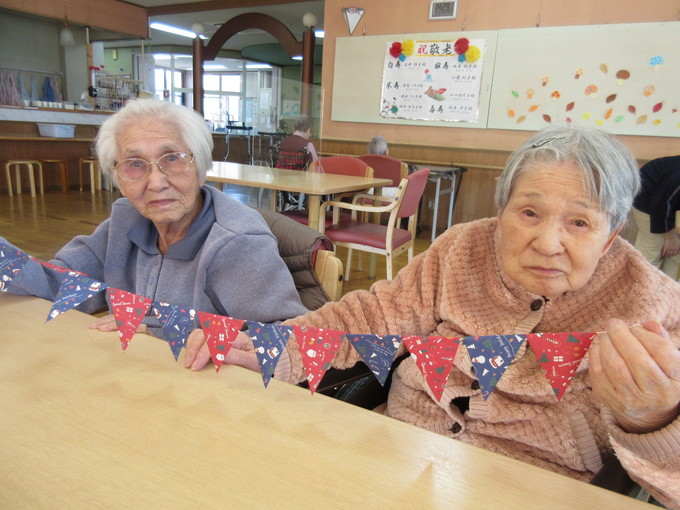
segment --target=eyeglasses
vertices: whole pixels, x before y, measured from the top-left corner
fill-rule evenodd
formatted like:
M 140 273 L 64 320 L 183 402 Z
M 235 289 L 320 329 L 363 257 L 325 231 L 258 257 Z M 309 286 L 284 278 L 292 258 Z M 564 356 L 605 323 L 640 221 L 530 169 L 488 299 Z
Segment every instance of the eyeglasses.
M 156 164 L 161 172 L 170 177 L 180 176 L 186 172 L 193 161 L 193 155 L 181 152 L 172 152 L 164 155 L 155 162 L 150 162 L 140 158 L 130 158 L 119 161 L 114 164 L 114 169 L 120 178 L 132 182 L 143 180 L 151 173 L 151 165 Z

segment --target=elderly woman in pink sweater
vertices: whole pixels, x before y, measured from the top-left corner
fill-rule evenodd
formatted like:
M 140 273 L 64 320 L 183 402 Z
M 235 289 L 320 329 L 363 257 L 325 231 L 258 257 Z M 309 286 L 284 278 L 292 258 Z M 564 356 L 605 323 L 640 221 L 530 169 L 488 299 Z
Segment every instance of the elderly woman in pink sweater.
M 661 502 L 675 509 L 680 506 L 680 285 L 648 263 L 631 245 L 619 237 L 639 185 L 638 166 L 621 142 L 603 132 L 572 128 L 551 127 L 536 134 L 510 157 L 496 189 L 498 217 L 453 226 L 390 281 L 377 281 L 369 291 L 357 291 L 287 323 L 335 329 L 353 333 L 460 337 L 516 333 L 586 331 L 601 332 L 586 355 L 563 398 L 558 402 L 529 346 L 524 344 L 489 398 L 484 401 L 467 349 L 459 348 L 441 400 L 436 400 L 412 358 L 405 359 L 394 372 L 385 413 L 395 418 L 584 481 L 590 480 L 610 455 L 616 454 L 627 471 Z M 296 383 L 305 377 L 296 341 L 290 341 L 274 376 Z M 229 362 L 257 369 L 257 361 L 247 340 L 241 337 L 240 349 L 231 349 Z M 351 366 L 360 358 L 346 340 L 332 364 L 339 369 Z M 208 360 L 198 340 L 188 348 L 186 365 L 198 369 Z

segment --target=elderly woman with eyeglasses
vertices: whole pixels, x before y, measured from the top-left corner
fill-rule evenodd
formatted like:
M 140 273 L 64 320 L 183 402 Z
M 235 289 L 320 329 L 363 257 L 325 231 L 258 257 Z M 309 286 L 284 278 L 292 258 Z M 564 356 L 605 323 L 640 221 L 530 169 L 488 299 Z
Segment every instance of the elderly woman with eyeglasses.
M 312 313 L 284 322 L 355 333 L 457 337 L 542 332 L 600 332 L 559 402 L 526 341 L 489 397 L 485 401 L 467 349 L 459 347 L 441 399 L 436 400 L 412 358 L 406 357 L 394 371 L 385 414 L 429 430 L 582 480 L 590 480 L 609 456 L 616 454 L 625 468 L 661 502 L 680 509 L 680 285 L 648 263 L 630 244 L 618 237 L 640 185 L 636 161 L 620 142 L 603 132 L 574 128 L 551 127 L 536 134 L 510 157 L 496 188 L 497 217 L 453 226 L 402 270 L 393 281 L 377 281 L 369 291 L 354 291 Z M 276 378 L 298 383 L 306 376 L 294 336 L 277 366 Z M 348 368 L 360 359 L 346 339 L 333 362 L 335 368 Z M 186 350 L 196 369 L 204 362 L 207 351 L 194 341 Z M 243 356 L 240 363 L 256 370 L 255 355 Z
M 92 235 L 75 237 L 56 254 L 55 264 L 82 272 L 113 287 L 171 304 L 236 318 L 270 322 L 286 319 L 305 312 L 291 275 L 279 254 L 275 238 L 258 212 L 234 200 L 213 187 L 204 185 L 212 160 L 212 137 L 203 118 L 191 109 L 155 99 L 134 100 L 103 123 L 97 136 L 96 147 L 102 171 L 109 172 L 124 197 L 113 204 L 110 217 L 97 227 Z M 34 262 L 28 262 L 10 287 L 10 292 L 31 294 L 54 300 L 60 281 L 55 273 Z M 91 312 L 105 306 L 104 292 L 80 305 L 82 311 Z M 103 330 L 114 330 L 116 326 L 113 315 L 107 315 L 95 321 L 91 327 Z M 160 323 L 150 314 L 140 329 L 160 336 Z

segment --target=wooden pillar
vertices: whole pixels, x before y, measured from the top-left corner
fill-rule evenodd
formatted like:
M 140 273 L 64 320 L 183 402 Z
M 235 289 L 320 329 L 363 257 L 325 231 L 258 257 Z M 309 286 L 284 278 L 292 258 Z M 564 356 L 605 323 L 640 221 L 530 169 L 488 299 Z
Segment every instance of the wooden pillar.
M 204 91 L 203 86 L 203 43 L 201 38 L 197 35 L 193 41 L 193 106 L 194 110 L 202 114 L 204 113 L 203 102 Z
M 301 96 L 300 111 L 303 116 L 311 116 L 312 106 L 312 97 L 314 73 L 314 62 L 315 40 L 315 35 L 313 27 L 308 27 L 303 34 L 302 49 L 303 61 L 302 59 Z

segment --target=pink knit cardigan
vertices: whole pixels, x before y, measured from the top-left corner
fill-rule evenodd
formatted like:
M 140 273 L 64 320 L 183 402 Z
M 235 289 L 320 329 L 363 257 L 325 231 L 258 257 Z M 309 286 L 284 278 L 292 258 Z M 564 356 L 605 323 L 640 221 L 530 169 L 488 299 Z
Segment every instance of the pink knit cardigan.
M 631 324 L 646 320 L 657 320 L 668 330 L 674 342 L 680 347 L 680 285 L 647 263 L 627 242 L 619 238 L 600 262 L 589 283 L 583 289 L 546 302 L 539 296 L 529 294 L 507 277 L 497 263 L 498 244 L 495 218 L 453 226 L 400 272 L 392 282 L 379 281 L 368 291 L 354 291 L 318 310 L 283 323 L 315 326 L 357 333 L 412 335 L 464 336 L 540 332 L 603 331 L 609 318 L 619 318 Z M 628 472 L 660 501 L 672 508 L 680 509 L 680 418 L 658 431 L 642 435 L 626 433 L 617 425 L 612 413 L 598 403 L 590 388 L 587 354 L 559 404 L 533 353 L 527 353 L 526 342 L 487 401 L 482 398 L 466 348 L 459 348 L 442 399 L 437 403 L 412 359 L 405 359 L 395 372 L 385 413 L 402 421 L 563 474 L 588 482 L 613 449 Z M 294 337 L 277 369 L 277 376 L 298 383 L 305 375 Z M 345 340 L 332 366 L 345 369 L 359 360 L 356 352 Z M 463 413 L 452 401 L 459 397 L 469 397 L 469 409 Z

